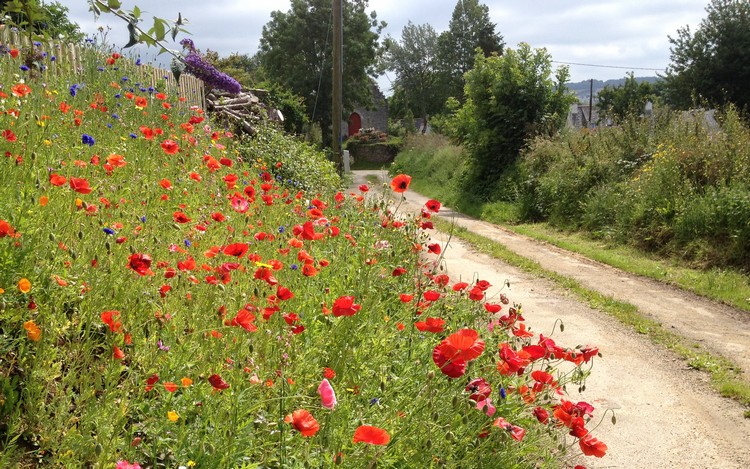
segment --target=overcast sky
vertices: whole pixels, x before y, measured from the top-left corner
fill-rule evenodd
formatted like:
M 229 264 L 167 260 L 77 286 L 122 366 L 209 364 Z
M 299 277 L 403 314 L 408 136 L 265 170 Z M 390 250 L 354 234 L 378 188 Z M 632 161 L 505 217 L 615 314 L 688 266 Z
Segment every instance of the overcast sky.
M 605 66 L 601 67 L 570 65 L 571 80 L 623 78 L 630 69 L 638 76 L 654 76 L 668 65 L 670 56 L 668 36 L 675 36 L 678 28 L 689 25 L 694 31 L 704 16 L 709 0 L 486 0 L 491 19 L 508 47 L 514 47 L 520 42 L 548 49 L 554 61 Z M 175 20 L 179 12 L 191 22 L 187 26 L 197 47 L 202 50 L 211 49 L 225 56 L 235 52 L 253 54 L 257 51 L 262 28 L 270 19 L 273 10 L 289 11 L 290 0 L 125 0 L 122 6 L 127 10 L 138 4 L 149 23 L 152 16 Z M 389 23 L 384 33 L 400 39 L 402 27 L 410 20 L 416 24 L 429 24 L 438 32 L 446 30 L 457 0 L 408 1 L 404 0 L 369 0 L 369 10 L 377 12 L 378 19 Z M 122 47 L 128 40 L 125 24 L 111 15 L 102 15 L 96 23 L 85 0 L 57 0 L 69 8 L 71 19 L 79 24 L 85 33 L 93 34 L 99 26 L 112 26 L 107 40 Z M 388 77 L 378 80 L 386 93 L 389 86 Z

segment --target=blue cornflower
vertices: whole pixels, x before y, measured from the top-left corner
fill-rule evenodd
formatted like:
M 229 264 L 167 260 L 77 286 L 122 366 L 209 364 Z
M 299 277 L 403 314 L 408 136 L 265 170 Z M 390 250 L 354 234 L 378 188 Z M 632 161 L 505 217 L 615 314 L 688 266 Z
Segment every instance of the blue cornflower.
M 186 239 L 185 238 L 184 243 L 186 247 L 191 247 L 192 244 L 190 240 Z
M 136 66 L 140 66 L 142 64 L 141 59 L 140 57 L 136 59 L 135 64 Z
M 290 269 L 295 270 L 299 269 L 297 264 L 291 264 L 290 267 Z
M 285 228 L 284 226 L 280 226 L 278 229 L 278 232 L 282 234 L 285 232 Z
M 80 89 L 80 87 L 78 84 L 74 84 L 70 86 L 69 91 L 71 96 L 74 97 L 76 96 L 78 89 Z
M 123 76 L 121 79 L 121 81 L 126 82 L 130 79 L 126 76 Z
M 111 129 L 113 127 L 111 123 L 107 123 L 106 126 Z
M 23 71 L 28 71 L 29 69 L 29 67 L 28 66 L 24 64 L 25 65 L 21 65 L 20 68 Z
M 103 232 L 109 235 L 114 235 L 115 233 L 116 232 L 112 229 L 108 227 L 104 227 L 106 228 L 103 228 Z
M 135 133 L 131 133 L 129 134 L 130 138 L 135 139 L 137 138 L 137 135 Z
M 50 55 L 50 61 L 56 61 L 56 56 L 52 55 L 51 57 Z
M 141 222 L 145 223 L 147 219 L 148 218 L 144 215 L 145 216 L 141 216 L 140 221 L 141 219 Z
M 114 96 L 116 99 L 120 99 L 121 98 L 121 94 L 119 93 L 115 94 Z
M 500 395 L 502 399 L 505 399 L 507 394 L 506 395 L 506 391 L 504 387 L 501 387 L 500 390 Z
M 370 401 L 370 406 L 381 403 L 379 398 L 373 398 Z
M 93 146 L 95 143 L 95 139 L 91 136 L 87 134 L 83 134 L 82 137 L 82 143 L 89 146 Z
M 110 116 L 114 119 L 117 120 L 119 119 L 119 115 L 115 114 L 113 114 Z
M 97 71 L 102 72 L 105 70 L 104 67 L 97 67 Z

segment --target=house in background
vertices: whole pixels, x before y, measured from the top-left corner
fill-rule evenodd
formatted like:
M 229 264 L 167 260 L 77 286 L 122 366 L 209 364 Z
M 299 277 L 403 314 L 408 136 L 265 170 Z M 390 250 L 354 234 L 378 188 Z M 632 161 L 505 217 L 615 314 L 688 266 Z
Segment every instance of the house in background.
M 359 132 L 360 129 L 373 128 L 378 131 L 387 132 L 388 116 L 388 111 L 387 100 L 377 85 L 373 81 L 371 88 L 373 99 L 371 107 L 357 107 L 351 112 L 345 125 L 342 125 L 342 136 L 345 139 Z

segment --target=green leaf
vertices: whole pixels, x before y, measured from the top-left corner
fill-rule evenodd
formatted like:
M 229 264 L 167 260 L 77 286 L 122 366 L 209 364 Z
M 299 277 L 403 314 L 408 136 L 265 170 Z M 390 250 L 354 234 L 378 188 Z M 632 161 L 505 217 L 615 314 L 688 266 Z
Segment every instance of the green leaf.
M 152 29 L 149 31 L 152 32 L 155 39 L 159 41 L 163 40 L 166 34 L 166 21 L 160 18 L 154 17 L 154 23 Z
M 121 2 L 117 0 L 107 0 L 108 7 L 111 9 L 119 9 L 121 6 Z
M 141 15 L 141 11 L 139 7 L 138 6 L 134 6 L 132 12 L 131 11 L 131 16 L 135 19 L 139 19 Z
M 139 35 L 134 23 L 128 23 L 129 41 L 129 42 L 123 47 L 128 48 L 138 43 L 139 43 Z

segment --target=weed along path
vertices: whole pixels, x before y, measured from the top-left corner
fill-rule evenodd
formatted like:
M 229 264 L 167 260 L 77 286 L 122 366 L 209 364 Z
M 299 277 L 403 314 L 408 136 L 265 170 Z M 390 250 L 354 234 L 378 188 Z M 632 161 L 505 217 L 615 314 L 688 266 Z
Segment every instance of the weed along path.
M 568 389 L 570 400 L 590 402 L 595 408 L 595 421 L 602 420 L 592 433 L 609 446 L 606 456 L 600 459 L 589 457 L 576 461 L 590 468 L 731 468 L 750 467 L 750 419 L 743 417 L 744 407 L 721 396 L 708 387 L 706 374 L 692 369 L 670 352 L 651 343 L 646 336 L 636 333 L 608 315 L 582 304 L 550 281 L 532 276 L 498 260 L 477 252 L 463 242 L 444 233 L 436 232 L 431 235 L 444 246 L 444 267 L 453 280 L 484 279 L 493 285 L 487 292 L 490 299 L 502 292 L 514 303 L 522 304 L 525 320 L 535 333 L 553 334 L 553 339 L 566 344 L 590 344 L 598 346 L 603 356 L 594 360 L 593 370 L 584 390 Z M 513 234 L 495 226 L 455 214 L 443 206 L 440 215 L 471 231 L 497 241 L 514 251 L 541 264 L 544 268 L 576 279 L 584 286 L 636 305 L 640 310 L 679 334 L 694 339 L 707 348 L 734 359 L 743 370 L 750 370 L 750 321 L 730 309 L 658 283 L 635 277 L 547 245 Z M 428 199 L 409 190 L 399 211 L 417 213 Z M 373 171 L 354 171 L 353 190 L 375 176 L 387 182 L 386 173 Z M 565 324 L 564 331 L 554 325 L 559 320 Z M 611 422 L 612 411 L 616 417 L 616 425 Z

